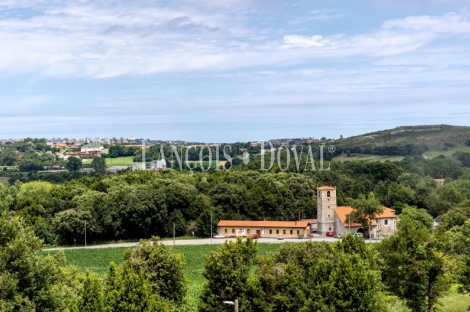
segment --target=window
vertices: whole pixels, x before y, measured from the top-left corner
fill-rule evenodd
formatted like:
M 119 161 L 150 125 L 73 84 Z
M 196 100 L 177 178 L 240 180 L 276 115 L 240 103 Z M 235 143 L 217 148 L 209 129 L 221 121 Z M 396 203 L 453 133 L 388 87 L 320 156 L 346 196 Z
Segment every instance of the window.
M 300 233 L 300 230 L 297 230 L 297 235 L 301 234 Z
M 384 225 L 388 225 L 388 220 L 384 220 Z
M 329 231 L 331 231 L 331 228 L 329 228 Z
M 225 229 L 225 234 L 229 233 L 228 232 L 228 229 Z
M 250 232 L 250 229 L 247 229 L 247 233 L 249 236 Z
M 285 235 L 286 234 L 286 230 L 283 230 L 283 234 Z
M 327 197 L 330 197 L 330 191 L 327 191 Z
M 292 235 L 293 234 L 293 230 L 290 230 L 290 234 Z
M 235 234 L 235 229 L 232 229 L 232 234 Z
M 279 234 L 279 230 L 276 230 L 276 234 Z
M 330 218 L 330 215 L 328 215 L 328 218 Z
M 272 230 L 270 228 L 269 233 L 270 234 L 272 234 Z
M 328 205 L 328 208 L 330 208 L 330 205 Z

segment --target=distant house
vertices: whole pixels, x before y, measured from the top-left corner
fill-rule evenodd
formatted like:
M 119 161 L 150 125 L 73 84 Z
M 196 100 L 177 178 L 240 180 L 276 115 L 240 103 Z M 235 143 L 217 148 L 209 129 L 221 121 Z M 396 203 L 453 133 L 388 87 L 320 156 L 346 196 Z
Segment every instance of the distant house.
M 440 185 L 444 185 L 445 181 L 445 179 L 433 179 Z
M 286 238 L 307 238 L 310 234 L 310 224 L 306 221 L 254 221 L 232 220 L 219 220 L 217 234 L 222 234 L 227 237 L 231 237 L 244 236 L 242 237 L 251 236 L 257 233 L 260 237 L 277 238 L 280 233 Z
M 59 164 L 53 164 L 51 167 L 51 169 L 56 170 L 61 169 L 61 165 Z

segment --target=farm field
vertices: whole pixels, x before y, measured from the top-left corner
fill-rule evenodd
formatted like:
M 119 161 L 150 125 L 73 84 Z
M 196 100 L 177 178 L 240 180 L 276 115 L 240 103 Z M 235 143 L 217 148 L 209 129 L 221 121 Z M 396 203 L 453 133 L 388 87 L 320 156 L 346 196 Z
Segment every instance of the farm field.
M 193 311 L 197 311 L 197 301 L 203 287 L 204 279 L 202 275 L 203 271 L 204 256 L 218 249 L 219 245 L 186 245 L 184 246 L 173 246 L 172 248 L 183 257 L 186 263 L 184 270 L 185 277 L 189 280 L 186 298 Z M 64 250 L 68 265 L 72 265 L 78 267 L 81 271 L 89 270 L 98 274 L 103 277 L 106 273 L 110 262 L 113 261 L 117 264 L 124 262 L 124 253 L 128 248 L 102 248 L 100 249 L 74 249 Z M 458 293 L 456 286 L 453 286 L 446 297 L 441 300 L 446 312 L 456 312 L 465 311 L 470 304 L 470 296 L 465 294 Z M 263 256 L 269 254 L 273 254 L 279 249 L 282 244 L 276 244 L 262 243 L 258 245 L 258 255 Z M 389 301 L 388 312 L 408 312 L 410 311 L 399 299 Z M 54 251 L 47 253 L 56 253 Z
M 381 156 L 377 155 L 357 154 L 353 154 L 349 157 L 346 157 L 348 156 L 344 153 L 340 155 L 333 158 L 333 161 L 338 161 L 342 162 L 347 161 L 357 161 L 361 160 L 368 161 L 378 161 L 382 162 L 389 161 L 393 162 L 394 161 L 398 161 L 402 160 L 405 156 Z
M 0 183 L 6 184 L 10 183 L 7 181 L 9 181 L 9 177 L 0 177 Z
M 127 157 L 110 158 L 106 158 L 106 163 L 107 167 L 118 166 L 131 166 L 133 162 L 133 156 L 129 156 Z

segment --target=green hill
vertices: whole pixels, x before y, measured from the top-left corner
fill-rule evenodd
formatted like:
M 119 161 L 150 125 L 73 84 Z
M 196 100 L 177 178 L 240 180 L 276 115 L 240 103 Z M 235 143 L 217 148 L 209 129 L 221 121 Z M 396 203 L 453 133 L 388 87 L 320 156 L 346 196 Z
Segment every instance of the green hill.
M 350 146 L 365 145 L 378 146 L 401 145 L 411 144 L 418 145 L 426 145 L 430 149 L 435 149 L 464 145 L 467 140 L 470 139 L 470 127 L 446 125 L 423 125 L 419 126 L 404 126 L 391 129 L 368 133 L 362 135 L 350 137 L 340 140 L 342 146 Z

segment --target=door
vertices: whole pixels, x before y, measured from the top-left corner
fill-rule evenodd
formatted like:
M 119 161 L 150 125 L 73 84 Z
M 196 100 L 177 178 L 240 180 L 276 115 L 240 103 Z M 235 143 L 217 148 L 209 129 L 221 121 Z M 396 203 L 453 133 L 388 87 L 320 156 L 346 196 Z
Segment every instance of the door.
M 261 230 L 257 229 L 256 232 L 256 233 L 260 238 L 261 236 Z

